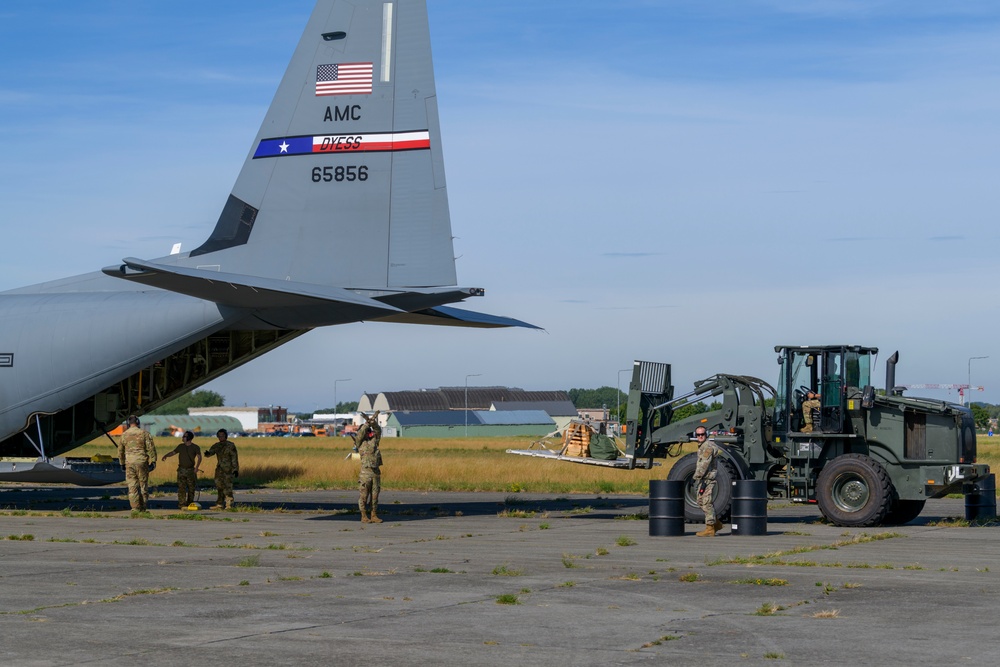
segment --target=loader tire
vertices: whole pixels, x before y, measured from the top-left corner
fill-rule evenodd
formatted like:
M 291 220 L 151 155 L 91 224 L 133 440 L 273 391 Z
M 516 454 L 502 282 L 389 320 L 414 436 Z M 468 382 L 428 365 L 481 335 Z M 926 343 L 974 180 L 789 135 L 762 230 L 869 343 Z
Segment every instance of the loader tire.
M 817 501 L 822 514 L 832 523 L 838 526 L 851 527 L 873 526 L 882 524 L 889 513 L 895 493 L 888 475 L 882 465 L 870 457 L 859 454 L 845 454 L 832 460 L 824 466 L 817 480 Z
M 925 505 L 926 500 L 901 500 L 897 499 L 893 504 L 889 512 L 883 521 L 883 525 L 902 525 L 908 523 L 916 518 L 922 511 Z
M 685 522 L 703 524 L 705 520 L 705 514 L 697 504 L 698 486 L 693 477 L 697 463 L 697 453 L 693 452 L 684 456 L 672 467 L 667 476 L 667 480 L 685 482 L 684 491 L 684 508 Z M 730 518 L 732 497 L 732 481 L 741 479 L 734 464 L 723 456 L 718 456 L 717 463 L 716 488 L 712 498 L 717 521 L 727 522 Z

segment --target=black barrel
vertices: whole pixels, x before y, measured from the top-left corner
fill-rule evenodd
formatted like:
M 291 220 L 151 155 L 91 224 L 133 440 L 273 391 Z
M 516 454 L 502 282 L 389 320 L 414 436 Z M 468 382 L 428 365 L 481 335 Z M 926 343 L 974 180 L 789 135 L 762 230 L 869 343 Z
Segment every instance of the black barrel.
M 965 518 L 970 521 L 996 518 L 996 483 L 994 474 L 990 474 L 985 477 L 973 483 L 971 491 L 965 494 Z
M 758 480 L 737 480 L 732 483 L 733 487 L 731 521 L 731 531 L 733 535 L 767 535 L 767 492 L 766 481 Z
M 685 483 L 681 481 L 657 480 L 649 480 L 649 536 L 680 536 L 685 534 L 684 503 L 684 493 Z

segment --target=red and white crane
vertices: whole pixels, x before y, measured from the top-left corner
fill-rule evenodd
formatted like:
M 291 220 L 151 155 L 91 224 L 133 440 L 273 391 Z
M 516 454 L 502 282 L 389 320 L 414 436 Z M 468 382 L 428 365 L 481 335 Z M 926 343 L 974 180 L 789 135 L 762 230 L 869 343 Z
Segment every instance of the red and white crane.
M 907 389 L 949 389 L 947 390 L 957 389 L 961 404 L 965 405 L 965 394 L 966 390 L 984 391 L 984 386 L 972 386 L 968 384 L 911 384 L 902 386 Z

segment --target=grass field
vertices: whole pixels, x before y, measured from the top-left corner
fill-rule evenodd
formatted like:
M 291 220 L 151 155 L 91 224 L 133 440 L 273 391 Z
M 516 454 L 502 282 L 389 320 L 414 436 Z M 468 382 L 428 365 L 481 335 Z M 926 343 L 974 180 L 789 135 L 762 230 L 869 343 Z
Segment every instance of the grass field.
M 533 440 L 530 436 L 502 438 L 404 439 L 384 438 L 381 447 L 383 453 L 382 484 L 386 489 L 429 491 L 478 491 L 552 493 L 622 493 L 647 494 L 649 479 L 663 479 L 676 459 L 667 459 L 651 470 L 623 470 L 545 460 L 507 454 L 506 449 L 527 449 Z M 344 460 L 353 442 L 346 438 L 234 438 L 240 457 L 239 487 L 348 489 L 357 486 L 358 461 Z M 1000 437 L 990 438 L 981 435 L 978 440 L 979 462 L 990 464 L 992 470 L 1000 470 Z M 83 446 L 67 455 L 87 457 L 97 454 L 118 455 L 105 438 Z M 170 485 L 175 482 L 176 458 L 160 464 L 151 476 L 151 483 Z M 180 443 L 175 437 L 155 438 L 160 457 Z M 213 459 L 205 459 L 200 477 L 203 485 L 210 486 L 215 464 Z M 195 439 L 204 450 L 215 441 L 215 437 Z M 696 450 L 693 443 L 685 447 L 684 453 Z
M 532 437 L 486 438 L 406 439 L 383 438 L 381 448 L 383 457 L 382 484 L 385 489 L 428 491 L 480 491 L 554 493 L 648 493 L 648 479 L 663 479 L 674 458 L 652 469 L 631 471 L 545 460 L 507 454 L 506 449 L 526 449 L 534 441 Z M 349 438 L 234 438 L 241 459 L 237 487 L 304 488 L 349 489 L 357 486 L 359 462 L 345 459 L 353 443 Z M 77 449 L 66 455 L 87 457 L 97 454 L 117 456 L 106 437 Z M 171 484 L 175 482 L 176 458 L 160 464 L 151 475 L 151 484 Z M 178 445 L 179 439 L 158 436 L 155 440 L 160 457 Z M 207 486 L 214 474 L 215 458 L 205 458 L 199 478 Z M 194 440 L 205 450 L 216 440 L 213 436 Z

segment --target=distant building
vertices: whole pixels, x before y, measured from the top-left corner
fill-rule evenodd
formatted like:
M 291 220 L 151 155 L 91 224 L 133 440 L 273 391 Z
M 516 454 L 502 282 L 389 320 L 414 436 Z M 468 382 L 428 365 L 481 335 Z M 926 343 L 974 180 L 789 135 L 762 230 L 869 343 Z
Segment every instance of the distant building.
M 493 403 L 490 408 L 491 411 L 511 411 L 542 410 L 554 421 L 557 430 L 562 431 L 572 421 L 579 418 L 577 410 L 569 399 L 562 401 L 520 401 L 498 402 Z
M 351 422 L 354 420 L 356 413 L 314 413 L 312 416 L 310 421 L 317 422 L 325 422 L 329 423 L 338 422 Z
M 322 433 L 329 436 L 336 435 L 345 435 L 356 432 L 356 425 L 361 422 L 356 413 L 314 413 L 311 419 L 302 423 L 312 428 L 317 431 L 322 430 Z M 380 422 L 385 422 L 383 421 L 380 416 Z
M 271 430 L 266 427 L 262 427 L 263 424 L 286 423 L 288 418 L 288 409 L 280 406 L 256 407 L 243 407 L 221 406 L 219 407 L 188 408 L 189 415 L 196 416 L 220 416 L 231 417 L 239 421 L 241 425 L 240 430 L 248 431 Z
M 569 402 L 569 395 L 564 391 L 527 391 L 522 389 L 497 386 L 483 387 L 460 387 L 384 392 L 377 394 L 363 393 L 359 401 L 358 411 L 369 413 L 377 409 L 382 412 L 411 411 L 484 410 L 502 410 L 501 404 L 508 403 Z
M 391 413 L 386 421 L 387 430 L 394 429 L 399 437 L 410 438 L 426 437 L 431 438 L 463 437 L 468 433 L 469 437 L 500 436 L 543 436 L 555 430 L 555 421 L 541 410 L 494 411 L 486 410 L 465 411 L 444 410 L 442 411 L 396 411 Z
M 220 429 L 225 429 L 230 432 L 237 432 L 245 430 L 238 419 L 228 416 L 222 416 L 199 414 L 201 415 L 144 415 L 140 417 L 142 427 L 154 436 L 175 435 L 179 437 L 179 433 L 189 430 L 202 437 L 213 436 Z
M 598 422 L 603 421 L 609 417 L 611 410 L 604 408 L 582 408 L 577 410 L 580 419 Z

